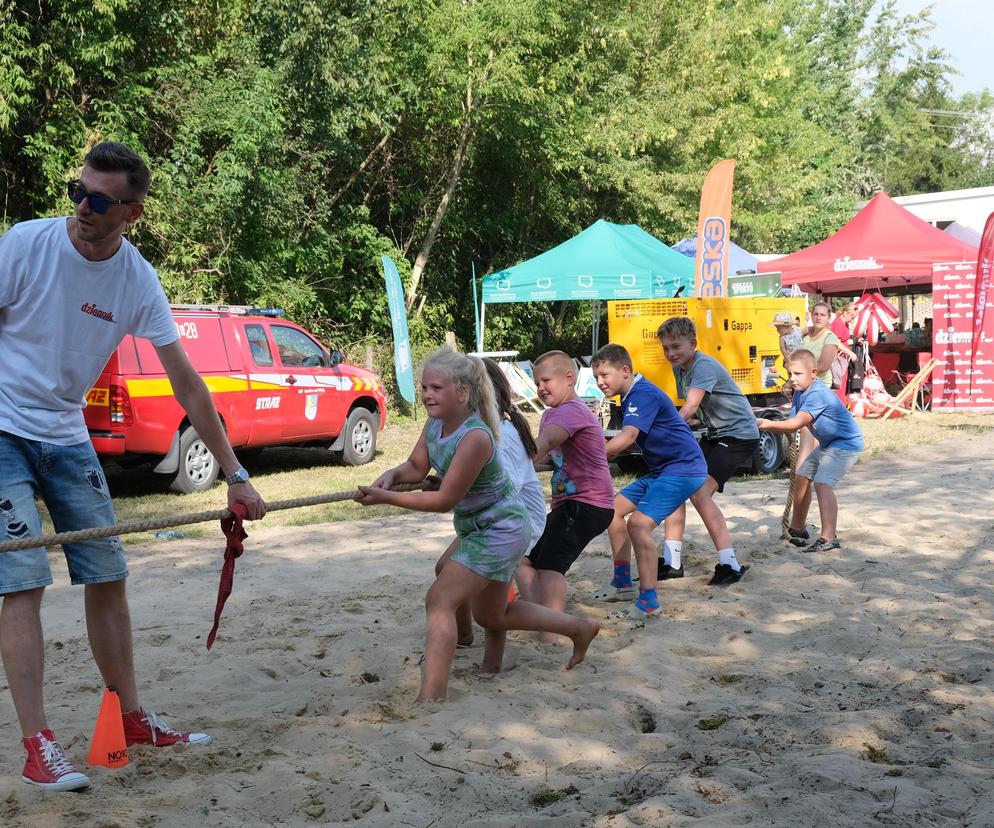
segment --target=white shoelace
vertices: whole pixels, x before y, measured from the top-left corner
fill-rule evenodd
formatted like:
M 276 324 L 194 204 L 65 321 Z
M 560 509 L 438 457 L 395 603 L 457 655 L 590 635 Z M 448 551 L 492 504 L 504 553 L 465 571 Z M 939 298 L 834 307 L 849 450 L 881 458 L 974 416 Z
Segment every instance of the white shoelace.
M 167 735 L 182 736 L 181 732 L 172 729 L 154 713 L 142 710 L 143 717 L 150 727 L 152 735 L 152 745 L 156 744 L 157 731 Z
M 68 774 L 76 773 L 75 768 L 71 765 L 62 748 L 57 742 L 47 740 L 44 736 L 40 736 L 42 758 L 48 768 L 57 780 Z

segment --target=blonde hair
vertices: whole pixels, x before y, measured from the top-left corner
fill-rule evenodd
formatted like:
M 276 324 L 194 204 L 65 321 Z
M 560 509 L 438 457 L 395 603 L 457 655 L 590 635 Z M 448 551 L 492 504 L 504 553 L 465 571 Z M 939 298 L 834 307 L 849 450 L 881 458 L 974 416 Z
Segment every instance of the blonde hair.
M 494 389 L 483 362 L 480 358 L 460 353 L 447 346 L 435 351 L 427 358 L 423 366 L 423 370 L 429 368 L 445 375 L 460 389 L 465 389 L 467 393 L 467 406 L 473 411 L 477 413 L 493 434 L 494 441 L 499 443 L 501 431 L 500 422 Z
M 817 365 L 817 360 L 813 352 L 805 348 L 801 348 L 792 351 L 786 360 L 787 365 L 798 363 L 802 364 L 809 370 L 815 370 Z

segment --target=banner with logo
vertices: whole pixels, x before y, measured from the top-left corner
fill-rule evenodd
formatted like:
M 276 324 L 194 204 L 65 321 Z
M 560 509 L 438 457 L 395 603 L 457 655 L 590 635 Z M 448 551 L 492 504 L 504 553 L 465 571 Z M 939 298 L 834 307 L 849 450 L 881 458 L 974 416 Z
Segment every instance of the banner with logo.
M 695 296 L 699 298 L 712 297 L 725 297 L 729 294 L 727 286 L 729 261 L 731 208 L 735 160 L 723 160 L 714 165 L 708 174 L 702 188 L 699 211 L 696 267 Z
M 392 325 L 394 342 L 395 371 L 399 391 L 404 399 L 412 404 L 415 400 L 412 364 L 405 303 L 402 284 L 396 265 L 391 258 L 383 256 L 382 261 L 386 285 L 386 289 Z
M 775 298 L 784 296 L 781 284 L 781 275 L 778 271 L 774 273 L 731 274 L 727 278 L 727 295 L 731 298 L 743 298 L 756 297 Z
M 976 266 L 976 281 L 973 320 L 973 346 L 972 361 L 975 362 L 978 346 L 981 342 L 988 301 L 992 270 L 994 266 L 994 211 L 987 218 L 978 251 L 978 258 Z
M 939 263 L 933 266 L 933 336 L 932 355 L 939 361 L 932 375 L 932 410 L 994 410 L 994 313 L 985 313 L 980 329 L 975 330 L 975 319 L 977 276 L 975 262 Z M 986 298 L 985 309 L 990 308 L 992 299 Z

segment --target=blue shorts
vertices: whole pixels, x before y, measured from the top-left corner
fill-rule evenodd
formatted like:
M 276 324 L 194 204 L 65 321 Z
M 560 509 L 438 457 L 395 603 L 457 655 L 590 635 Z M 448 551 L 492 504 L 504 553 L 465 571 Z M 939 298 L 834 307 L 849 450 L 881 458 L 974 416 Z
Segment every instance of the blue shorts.
M 0 541 L 42 535 L 41 524 L 35 500 L 40 499 L 45 503 L 57 532 L 62 532 L 115 525 L 115 516 L 105 477 L 91 443 L 63 446 L 31 440 L 0 431 Z M 101 583 L 127 578 L 128 570 L 119 538 L 115 536 L 64 545 L 71 582 L 75 584 Z M 0 553 L 0 595 L 48 586 L 53 580 L 45 547 L 37 547 L 32 549 Z
M 797 470 L 797 476 L 804 477 L 816 483 L 825 484 L 833 488 L 852 467 L 857 461 L 861 452 L 830 447 L 825 448 L 818 446 L 811 453 Z
M 662 524 L 665 519 L 676 510 L 707 481 L 707 475 L 693 476 L 689 477 L 660 475 L 643 477 L 625 487 L 619 494 L 636 505 L 637 510 L 653 519 L 657 525 Z

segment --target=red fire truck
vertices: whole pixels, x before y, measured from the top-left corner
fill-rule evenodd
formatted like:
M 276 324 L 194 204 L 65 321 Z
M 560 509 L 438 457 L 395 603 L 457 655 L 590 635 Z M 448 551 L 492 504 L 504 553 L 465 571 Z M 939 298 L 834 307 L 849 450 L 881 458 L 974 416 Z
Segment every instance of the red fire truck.
M 326 348 L 304 328 L 282 319 L 283 311 L 239 306 L 172 306 L 179 338 L 196 370 L 203 376 L 235 451 L 281 445 L 325 445 L 345 462 L 354 466 L 368 462 L 374 456 L 377 432 L 385 426 L 387 405 L 381 382 L 374 373 L 343 362 L 340 352 Z M 124 463 L 153 460 L 155 472 L 171 476 L 174 491 L 189 492 L 209 489 L 218 477 L 219 465 L 189 422 L 149 341 L 128 336 L 124 339 L 87 396 L 84 417 L 98 455 Z

